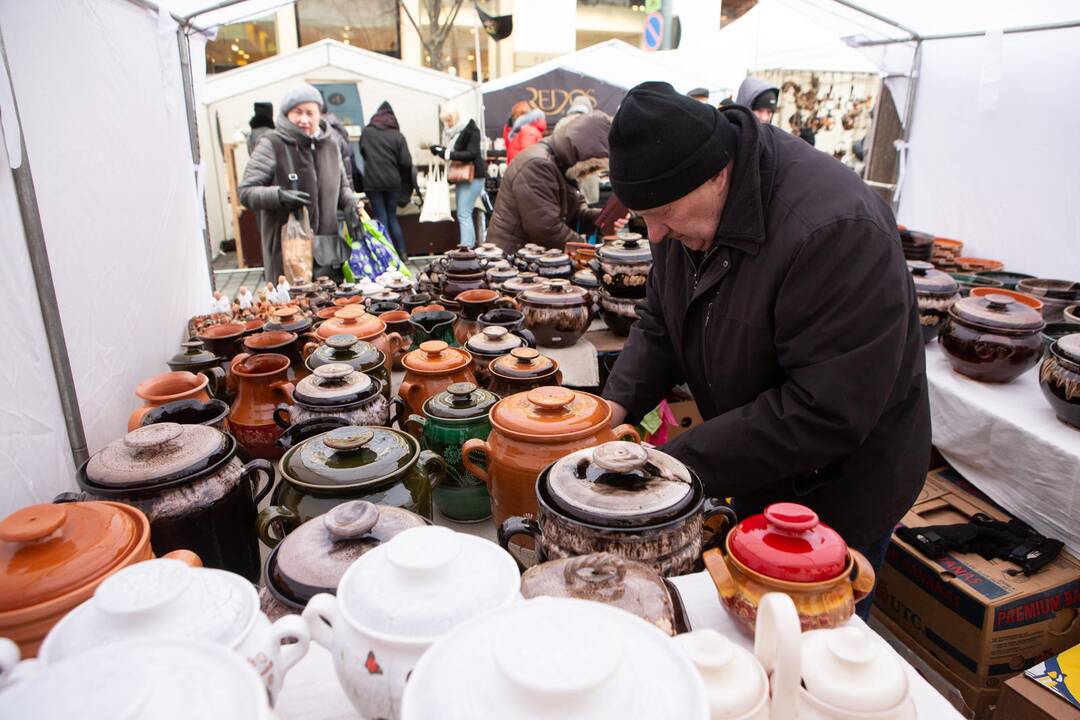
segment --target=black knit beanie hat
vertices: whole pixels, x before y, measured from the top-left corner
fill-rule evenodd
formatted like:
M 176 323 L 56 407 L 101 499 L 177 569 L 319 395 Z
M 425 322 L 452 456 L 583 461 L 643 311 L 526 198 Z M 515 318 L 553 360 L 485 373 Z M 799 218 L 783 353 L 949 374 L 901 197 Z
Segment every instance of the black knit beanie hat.
M 645 82 L 631 89 L 622 102 L 609 131 L 610 157 L 609 175 L 615 195 L 630 209 L 639 210 L 659 207 L 688 194 L 724 168 L 735 154 L 738 142 L 738 131 L 716 108 L 676 92 L 670 84 L 662 82 Z

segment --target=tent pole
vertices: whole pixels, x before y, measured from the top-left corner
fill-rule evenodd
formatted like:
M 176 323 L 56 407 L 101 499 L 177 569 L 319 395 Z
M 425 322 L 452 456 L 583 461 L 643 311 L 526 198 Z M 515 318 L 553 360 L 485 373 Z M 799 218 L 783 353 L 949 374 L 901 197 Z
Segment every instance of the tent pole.
M 920 35 L 916 31 L 903 25 L 900 23 L 889 18 L 864 8 L 855 2 L 848 0 L 832 0 L 836 3 L 898 29 L 912 36 L 895 42 L 905 42 L 918 39 Z
M 63 412 L 70 450 L 75 466 L 80 467 L 88 458 L 87 445 L 55 290 L 41 217 L 29 161 L 2 32 L 0 32 L 0 57 L 7 76 L 1 80 L 9 85 L 20 146 L 19 164 L 12 168 L 13 179 L 42 318 L 45 330 L 53 372 Z
M 917 88 L 921 70 L 921 61 L 923 42 L 920 38 L 916 43 L 909 82 L 902 128 L 901 141 L 906 148 L 910 137 L 914 106 L 917 94 Z M 897 181 L 892 204 L 894 215 L 898 212 L 902 190 L 902 179 L 907 170 L 902 164 L 900 168 L 901 175 Z M 906 165 L 907 149 L 901 151 L 902 161 Z
M 860 47 L 868 47 L 902 43 L 917 39 L 924 41 L 930 41 L 979 37 L 986 34 L 986 30 L 971 31 L 926 35 L 915 38 L 897 39 L 868 40 L 855 43 Z M 1025 26 L 1019 26 L 1003 29 L 1003 34 L 1015 34 L 1073 28 L 1080 27 L 1080 19 L 1060 22 Z

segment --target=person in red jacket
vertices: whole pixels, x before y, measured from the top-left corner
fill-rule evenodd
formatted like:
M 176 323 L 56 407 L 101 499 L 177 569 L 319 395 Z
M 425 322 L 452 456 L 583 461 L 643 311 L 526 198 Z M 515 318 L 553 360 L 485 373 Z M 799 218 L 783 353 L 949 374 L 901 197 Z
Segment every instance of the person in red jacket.
M 509 122 L 504 126 L 503 137 L 506 145 L 507 159 L 508 164 L 522 150 L 540 141 L 547 129 L 546 117 L 542 111 L 531 107 L 527 101 L 520 101 L 512 107 Z

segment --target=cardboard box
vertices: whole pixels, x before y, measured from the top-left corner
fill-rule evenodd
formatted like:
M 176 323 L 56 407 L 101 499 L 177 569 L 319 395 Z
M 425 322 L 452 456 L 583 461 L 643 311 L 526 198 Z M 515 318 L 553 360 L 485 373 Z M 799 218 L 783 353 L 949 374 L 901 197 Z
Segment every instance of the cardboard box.
M 669 440 L 679 436 L 691 428 L 703 423 L 703 419 L 697 406 L 693 399 L 683 401 L 670 402 L 669 406 L 676 419 L 677 424 L 668 428 L 668 436 Z
M 1080 562 L 1066 552 L 1033 577 L 1009 574 L 1018 570 L 1014 564 L 998 559 L 986 560 L 975 554 L 951 553 L 934 562 L 894 535 L 880 575 L 874 604 L 898 627 L 959 678 L 972 687 L 998 689 L 1007 678 L 1080 642 L 1080 621 L 1077 616 L 1080 605 Z M 1004 521 L 1010 518 L 991 504 L 964 491 L 950 481 L 951 467 L 930 472 L 920 499 L 900 523 L 909 527 L 965 522 L 979 512 Z
M 992 720 L 1080 720 L 1080 710 L 1025 675 L 1021 674 L 1005 681 Z

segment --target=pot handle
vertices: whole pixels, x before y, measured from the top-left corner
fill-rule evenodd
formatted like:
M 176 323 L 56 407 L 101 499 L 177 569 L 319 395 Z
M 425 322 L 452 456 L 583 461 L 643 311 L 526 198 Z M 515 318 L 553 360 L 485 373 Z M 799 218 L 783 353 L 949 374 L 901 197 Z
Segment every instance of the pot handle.
M 598 279 L 601 277 L 602 273 L 601 267 L 599 261 L 595 258 L 591 258 L 587 263 L 588 268 L 592 270 Z
M 418 462 L 419 466 L 424 473 L 432 489 L 438 487 L 446 478 L 448 471 L 445 461 L 437 454 L 429 450 L 422 450 L 419 456 Z
M 286 535 L 301 524 L 301 517 L 290 508 L 278 505 L 271 505 L 259 512 L 256 523 L 256 533 L 260 540 L 268 547 L 272 548 L 278 545 Z M 279 537 L 274 534 L 274 527 L 278 527 Z
M 515 331 L 515 334 L 522 338 L 526 343 L 527 347 L 534 349 L 536 348 L 536 341 L 534 333 L 530 330 L 526 328 Z M 561 384 L 561 371 L 557 371 L 560 373 L 558 383 Z
M 855 549 L 849 548 L 853 561 L 855 575 L 852 580 L 852 588 L 855 602 L 857 603 L 867 596 L 873 591 L 876 581 L 876 575 L 873 567 L 862 553 Z
M 199 372 L 208 378 L 208 390 L 212 398 L 223 399 L 227 396 L 227 387 L 226 374 L 223 368 L 219 367 L 210 367 Z
M 426 426 L 426 417 L 415 414 L 410 414 L 401 427 L 404 431 L 408 432 L 418 438 L 422 437 Z
M 333 638 L 336 626 L 340 621 L 336 596 L 326 593 L 320 593 L 312 597 L 303 611 L 301 616 L 307 627 L 310 639 L 323 646 L 328 650 L 333 651 Z
M 389 427 L 397 426 L 404 430 L 402 419 L 406 412 L 404 403 L 400 396 L 394 396 L 390 402 L 391 409 L 390 412 Z
M 153 408 L 149 405 L 143 405 L 133 411 L 129 417 L 127 431 L 129 432 L 142 426 L 143 417 Z
M 772 592 L 762 596 L 758 604 L 754 646 L 754 654 L 770 677 L 771 695 L 768 717 L 772 720 L 796 720 L 800 703 L 799 690 L 802 676 L 801 657 L 801 622 L 793 600 L 786 593 Z
M 88 496 L 84 493 L 78 492 L 64 492 L 57 495 L 53 498 L 52 503 L 58 504 L 74 502 L 81 502 L 87 500 Z
M 242 479 L 247 479 L 250 484 L 254 503 L 257 506 L 270 490 L 275 480 L 275 472 L 272 463 L 264 459 L 254 459 L 244 465 L 241 474 Z M 260 486 L 256 475 L 262 475 L 266 481 Z
M 517 300 L 509 296 L 502 295 L 493 302 L 496 307 L 502 306 L 509 307 L 516 310 L 520 310 L 520 306 Z
M 623 423 L 612 430 L 613 434 L 616 440 L 624 440 L 640 444 L 641 440 L 640 436 L 637 430 L 633 425 Z
M 403 380 L 398 389 L 398 396 L 403 402 L 407 399 L 411 407 L 420 407 L 415 401 L 416 396 L 422 392 L 421 386 L 408 380 Z M 400 420 L 400 415 L 398 419 Z
M 284 398 L 285 402 L 291 403 L 293 398 L 292 397 L 295 387 L 293 383 L 286 381 L 277 381 L 269 385 L 272 392 Z
M 270 626 L 264 646 L 272 659 L 275 677 L 273 685 L 279 689 L 287 672 L 308 653 L 311 638 L 307 624 L 300 616 L 289 614 L 280 618 Z
M 506 519 L 497 529 L 497 537 L 499 545 L 508 552 L 512 538 L 517 535 L 525 535 L 534 539 L 534 544 L 537 564 L 545 562 L 546 558 L 542 547 L 542 531 L 538 523 L 531 519 L 520 516 L 513 516 Z M 514 558 L 523 572 L 526 568 L 514 554 L 510 553 Z
M 705 552 L 703 556 L 705 567 L 715 586 L 721 598 L 733 598 L 737 592 L 737 588 L 728 568 L 722 551 L 718 548 L 714 548 Z
M 203 563 L 201 559 L 195 552 L 184 549 L 179 549 L 167 553 L 162 557 L 165 559 L 177 560 L 195 568 L 204 567 Z
M 301 356 L 305 363 L 310 356 L 321 344 L 321 342 L 315 341 L 304 342 L 301 351 Z M 307 336 L 306 335 L 301 337 L 303 338 Z
M 283 429 L 288 429 L 291 425 L 289 412 L 290 406 L 285 403 L 281 403 L 274 409 L 273 417 L 276 424 Z
M 738 522 L 737 515 L 731 507 L 714 498 L 705 498 L 703 513 L 703 529 L 710 531 L 703 541 L 703 550 L 721 547 L 728 531 Z
M 487 470 L 489 447 L 486 441 L 472 437 L 463 444 L 461 454 L 463 464 L 466 470 L 484 482 L 488 487 L 489 493 L 491 489 L 490 475 Z M 474 453 L 482 459 L 482 466 L 474 458 Z
M 251 357 L 251 353 L 245 352 L 241 352 L 234 356 L 229 363 L 230 376 L 234 371 L 235 365 Z
M 397 332 L 390 332 L 385 335 L 390 348 L 390 359 L 397 357 L 403 348 L 404 342 L 403 336 Z

